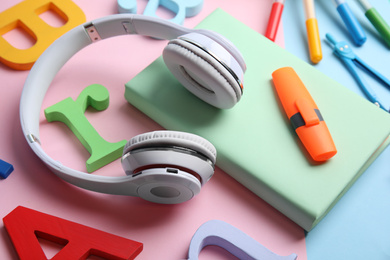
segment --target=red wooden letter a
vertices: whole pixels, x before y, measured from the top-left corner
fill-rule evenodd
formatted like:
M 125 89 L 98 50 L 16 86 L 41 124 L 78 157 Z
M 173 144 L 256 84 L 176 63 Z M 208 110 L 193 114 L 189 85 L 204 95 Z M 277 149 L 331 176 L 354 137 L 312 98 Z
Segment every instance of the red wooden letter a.
M 133 259 L 142 251 L 143 247 L 142 243 L 137 242 L 105 232 L 40 212 L 20 206 L 3 218 L 4 225 L 21 260 L 30 259 L 42 260 L 46 258 L 45 254 L 41 247 L 37 238 L 38 237 L 63 245 L 65 247 L 55 255 L 51 260 L 58 260 L 73 259 L 77 260 L 86 259 L 88 256 L 93 255 L 112 260 Z

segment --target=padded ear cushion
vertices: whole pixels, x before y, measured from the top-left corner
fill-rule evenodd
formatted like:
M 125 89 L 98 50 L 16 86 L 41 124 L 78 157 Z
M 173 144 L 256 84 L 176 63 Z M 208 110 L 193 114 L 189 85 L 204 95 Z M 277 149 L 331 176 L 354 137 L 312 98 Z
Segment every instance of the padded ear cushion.
M 202 49 L 195 45 L 180 39 L 174 39 L 168 43 L 163 52 L 163 56 L 165 64 L 171 72 L 179 81 L 185 87 L 192 93 L 206 102 L 218 108 L 231 108 L 241 99 L 241 87 L 231 72 L 226 69 L 217 59 Z
M 246 64 L 243 57 L 241 53 L 235 46 L 233 43 L 223 36 L 213 31 L 208 30 L 204 29 L 197 29 L 196 32 L 204 35 L 212 39 L 216 42 L 218 43 L 226 49 L 236 60 L 237 61 L 244 72 L 246 71 Z
M 175 146 L 191 149 L 206 156 L 214 165 L 216 161 L 216 149 L 210 142 L 203 138 L 197 135 L 189 133 L 176 131 L 155 131 L 138 135 L 129 140 L 125 146 L 123 152 L 125 154 L 132 150 L 144 147 Z

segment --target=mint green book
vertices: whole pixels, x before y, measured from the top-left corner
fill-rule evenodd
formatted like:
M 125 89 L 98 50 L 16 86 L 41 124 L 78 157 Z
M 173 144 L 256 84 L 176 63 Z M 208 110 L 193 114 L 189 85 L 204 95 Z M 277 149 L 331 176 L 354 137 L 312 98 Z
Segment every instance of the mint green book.
M 233 109 L 221 110 L 213 107 L 200 100 L 189 92 L 170 74 L 161 57 L 156 60 L 144 70 L 126 84 L 125 98 L 132 104 L 166 129 L 190 132 L 204 137 L 213 143 L 218 151 L 217 166 L 307 231 L 311 230 L 328 212 L 390 142 L 390 115 L 285 50 L 218 8 L 199 24 L 198 28 L 210 29 L 219 32 L 230 40 L 240 49 L 247 63 L 247 69 L 244 79 L 244 93 L 240 102 Z M 285 114 L 274 89 L 271 73 L 277 69 L 286 66 L 293 67 L 315 100 L 328 126 L 338 151 L 334 157 L 324 163 L 313 163 L 291 126 Z

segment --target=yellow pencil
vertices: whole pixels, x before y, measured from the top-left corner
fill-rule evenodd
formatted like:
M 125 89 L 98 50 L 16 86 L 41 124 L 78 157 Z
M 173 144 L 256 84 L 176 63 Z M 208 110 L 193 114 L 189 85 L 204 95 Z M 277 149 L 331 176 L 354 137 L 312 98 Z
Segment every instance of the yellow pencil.
M 317 20 L 315 16 L 314 0 L 303 0 L 305 9 L 306 19 L 306 27 L 310 59 L 313 63 L 317 63 L 321 61 L 322 57 L 322 52 L 320 39 L 318 25 Z

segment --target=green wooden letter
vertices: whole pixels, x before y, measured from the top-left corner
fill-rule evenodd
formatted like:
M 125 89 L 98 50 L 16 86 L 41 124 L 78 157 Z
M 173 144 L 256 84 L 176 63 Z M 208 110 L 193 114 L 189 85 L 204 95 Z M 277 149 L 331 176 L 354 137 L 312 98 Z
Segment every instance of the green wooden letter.
M 108 91 L 104 86 L 97 84 L 92 84 L 84 89 L 75 101 L 69 97 L 51 106 L 44 110 L 46 118 L 48 122 L 59 121 L 65 123 L 71 130 L 91 155 L 86 164 L 87 171 L 92 172 L 121 157 L 124 145 L 126 144 L 126 139 L 115 143 L 111 143 L 102 138 L 92 125 L 91 125 L 84 114 L 86 109 L 90 106 L 99 111 L 104 110 L 109 106 L 109 95 Z

